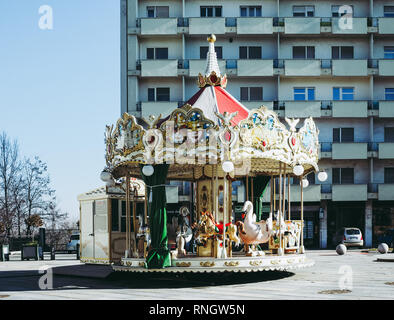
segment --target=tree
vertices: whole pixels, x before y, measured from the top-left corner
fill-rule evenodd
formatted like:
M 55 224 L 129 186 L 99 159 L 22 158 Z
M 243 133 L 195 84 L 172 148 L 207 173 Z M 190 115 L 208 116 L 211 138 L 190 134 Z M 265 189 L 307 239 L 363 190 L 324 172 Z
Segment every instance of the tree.
M 54 191 L 50 187 L 50 179 L 47 170 L 47 165 L 35 156 L 33 160 L 27 159 L 25 160 L 23 165 L 24 187 L 25 191 L 26 221 L 29 219 L 33 212 L 37 214 L 44 214 L 53 200 Z M 26 223 L 26 234 L 31 236 L 31 226 Z
M 46 212 L 41 214 L 42 217 L 47 221 L 49 226 L 53 230 L 57 228 L 65 221 L 68 216 L 68 213 L 64 212 L 60 212 L 62 211 L 57 207 L 56 197 L 52 197 L 54 198 L 49 202 L 48 203 L 47 207 Z
M 3 224 L 5 229 L 7 242 L 10 238 L 13 226 L 13 220 L 15 212 L 15 206 L 12 197 L 12 189 L 17 183 L 21 168 L 21 163 L 19 157 L 19 147 L 16 141 L 11 142 L 5 131 L 0 136 L 0 220 Z

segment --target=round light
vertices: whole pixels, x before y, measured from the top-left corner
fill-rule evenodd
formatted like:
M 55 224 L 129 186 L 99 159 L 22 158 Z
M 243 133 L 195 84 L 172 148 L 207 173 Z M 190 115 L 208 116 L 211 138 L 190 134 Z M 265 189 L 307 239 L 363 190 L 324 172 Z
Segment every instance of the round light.
M 111 180 L 112 180 L 112 174 L 109 172 L 105 170 L 103 170 L 100 175 L 100 177 L 102 181 L 107 182 Z
M 302 175 L 304 171 L 304 170 L 303 166 L 299 165 L 296 165 L 293 169 L 293 173 L 298 176 Z
M 322 171 L 318 173 L 318 180 L 324 182 L 322 181 L 326 181 L 328 177 L 327 173 L 324 171 Z
M 302 185 L 304 189 L 305 188 L 309 186 L 309 181 L 307 179 L 303 179 L 302 181 Z
M 228 173 L 233 171 L 234 170 L 234 166 L 233 162 L 227 160 L 222 163 L 222 168 L 224 172 Z
M 146 165 L 142 168 L 142 172 L 145 176 L 149 176 L 153 175 L 154 171 L 154 169 L 152 165 Z

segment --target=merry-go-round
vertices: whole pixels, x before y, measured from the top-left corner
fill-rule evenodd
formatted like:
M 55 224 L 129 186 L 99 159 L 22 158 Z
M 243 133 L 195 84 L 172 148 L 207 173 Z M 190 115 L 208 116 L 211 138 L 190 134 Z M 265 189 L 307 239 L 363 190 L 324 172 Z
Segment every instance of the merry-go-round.
M 209 47 L 205 73 L 198 76 L 199 91 L 184 105 L 176 108 L 167 117 L 155 116 L 140 119 L 126 113 L 113 125 L 106 127 L 105 139 L 106 147 L 106 167 L 100 175 L 109 188 L 123 183 L 126 204 L 132 201 L 134 194 L 130 187 L 130 179 L 141 179 L 145 184 L 143 201 L 142 217 L 132 213 L 134 206 L 126 205 L 126 244 L 124 254 L 113 266 L 114 271 L 148 272 L 244 272 L 268 270 L 290 270 L 313 265 L 313 261 L 307 258 L 303 243 L 303 189 L 307 183 L 305 176 L 311 172 L 318 172 L 319 132 L 312 118 L 307 118 L 302 126 L 297 128 L 299 119 L 285 118 L 287 125 L 281 123 L 276 113 L 263 106 L 253 110 L 247 109 L 225 90 L 227 79 L 226 75 L 221 75 L 214 47 L 215 35 L 208 37 Z M 166 210 L 166 186 L 171 181 L 190 181 L 193 202 L 189 208 L 182 207 L 179 215 L 184 218 L 176 227 L 176 247 L 171 250 L 168 244 L 168 225 Z M 242 219 L 235 221 L 232 199 L 232 183 L 241 180 L 246 187 L 246 200 L 243 206 Z M 296 220 L 291 218 L 290 181 L 293 177 L 299 180 L 301 216 Z M 258 194 L 270 193 L 269 212 L 265 219 L 255 210 L 259 199 L 250 199 L 256 189 Z M 194 245 L 193 250 L 188 245 L 191 240 Z

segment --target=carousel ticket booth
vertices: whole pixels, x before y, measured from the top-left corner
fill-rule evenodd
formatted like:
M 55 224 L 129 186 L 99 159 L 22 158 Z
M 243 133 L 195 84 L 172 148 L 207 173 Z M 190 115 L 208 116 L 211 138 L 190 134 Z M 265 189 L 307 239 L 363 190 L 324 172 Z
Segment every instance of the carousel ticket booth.
M 89 263 L 109 264 L 119 262 L 125 254 L 128 239 L 130 238 L 132 243 L 136 240 L 137 251 L 146 250 L 147 239 L 141 239 L 140 235 L 142 230 L 147 227 L 147 221 L 145 195 L 145 184 L 140 180 L 134 179 L 130 179 L 130 189 L 129 210 L 126 210 L 126 187 L 124 182 L 117 185 L 110 185 L 96 189 L 78 196 L 78 200 L 80 204 L 80 258 L 82 262 Z M 128 237 L 126 231 L 128 211 L 129 215 L 130 227 L 130 233 Z M 133 230 L 137 230 L 136 235 Z M 143 242 L 141 250 L 141 241 Z
M 106 147 L 106 166 L 102 173 L 102 178 L 108 185 L 116 185 L 125 180 L 126 185 L 124 198 L 127 204 L 131 202 L 129 179 L 141 179 L 145 186 L 144 209 L 149 220 L 148 225 L 142 232 L 147 240 L 147 247 L 142 256 L 135 241 L 135 234 L 130 234 L 132 219 L 126 219 L 126 241 L 114 241 L 115 235 L 108 233 L 105 244 L 86 241 L 82 246 L 111 246 L 104 257 L 112 260 L 115 256 L 120 260 L 113 265 L 114 271 L 147 272 L 151 271 L 170 272 L 201 272 L 285 270 L 309 266 L 314 263 L 305 256 L 303 241 L 303 182 L 309 173 L 318 171 L 319 132 L 312 118 L 305 119 L 304 124 L 297 129 L 298 119 L 286 119 L 287 126 L 281 122 L 275 112 L 263 106 L 257 109 L 249 110 L 226 91 L 227 77 L 221 75 L 214 48 L 215 35 L 208 37 L 209 46 L 206 71 L 198 76 L 199 91 L 182 107 L 176 108 L 166 118 L 152 116 L 140 119 L 126 113 L 113 125 L 106 127 L 105 139 Z M 177 226 L 176 249 L 171 251 L 168 244 L 168 227 L 165 189 L 170 181 L 185 181 L 192 182 L 191 225 Z M 243 204 L 241 221 L 234 221 L 235 209 L 232 202 L 232 184 L 236 181 L 244 181 L 247 201 Z M 296 176 L 300 181 L 301 219 L 292 220 L 289 190 L 290 179 Z M 270 196 L 269 215 L 264 221 L 255 212 L 257 200 L 248 195 L 262 194 L 269 189 Z M 197 248 L 194 252 L 184 250 L 187 235 L 191 228 Z M 89 227 L 89 231 L 83 229 L 86 238 L 93 227 L 82 219 L 82 228 Z M 85 203 L 82 211 L 91 209 L 93 205 Z M 232 250 L 240 244 L 244 246 L 243 250 Z M 261 250 L 259 244 L 265 244 L 268 250 Z M 125 215 L 130 218 L 130 212 Z

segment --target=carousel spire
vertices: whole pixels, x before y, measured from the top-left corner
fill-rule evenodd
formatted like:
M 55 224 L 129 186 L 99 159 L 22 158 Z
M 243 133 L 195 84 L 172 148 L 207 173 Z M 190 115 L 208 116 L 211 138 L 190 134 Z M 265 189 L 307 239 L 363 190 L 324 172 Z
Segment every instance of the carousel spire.
M 221 75 L 219 66 L 217 60 L 217 55 L 215 51 L 215 47 L 214 44 L 216 40 L 216 35 L 212 34 L 206 39 L 209 43 L 209 49 L 207 55 L 207 63 L 205 75 L 206 77 L 210 76 L 213 71 L 214 71 L 219 78 Z
M 207 86 L 222 86 L 224 89 L 227 83 L 227 79 L 226 75 L 222 76 L 220 70 L 215 49 L 214 42 L 216 41 L 216 37 L 213 33 L 206 39 L 209 43 L 209 47 L 207 55 L 205 75 L 199 73 L 198 78 L 198 84 L 201 89 Z

